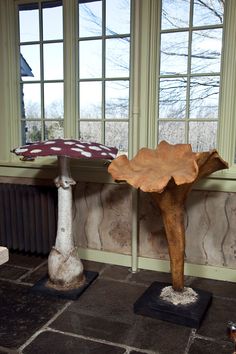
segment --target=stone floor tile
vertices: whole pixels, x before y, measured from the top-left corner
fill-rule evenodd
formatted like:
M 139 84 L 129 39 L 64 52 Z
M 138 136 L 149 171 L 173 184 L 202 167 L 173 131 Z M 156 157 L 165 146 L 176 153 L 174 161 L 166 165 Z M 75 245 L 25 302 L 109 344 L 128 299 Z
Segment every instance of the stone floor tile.
M 23 350 L 23 354 L 41 354 L 45 353 L 52 354 L 123 354 L 127 351 L 123 348 L 122 348 L 102 343 L 84 339 L 73 336 L 70 336 L 49 331 L 43 332 L 32 342 Z
M 26 276 L 22 278 L 22 281 L 26 283 L 30 283 L 33 284 L 38 281 L 42 278 L 46 276 L 48 272 L 48 266 L 47 262 L 41 266 L 34 271 L 30 272 L 29 275 Z
M 191 329 L 187 327 L 174 324 L 168 322 L 150 318 L 149 317 L 139 316 L 139 320 L 135 324 L 133 328 L 133 337 L 130 346 L 138 348 L 142 350 L 150 350 L 156 352 L 160 354 L 168 354 L 173 353 L 184 354 L 191 333 Z
M 0 278 L 11 280 L 16 280 L 20 278 L 20 277 L 28 272 L 28 269 L 19 268 L 17 267 L 6 264 L 4 264 L 0 266 Z
M 30 288 L 24 286 L 3 281 L 0 281 L 0 313 L 1 317 L 0 326 L 0 346 L 15 349 L 21 345 L 50 319 L 67 303 L 64 300 L 47 297 L 30 292 Z
M 219 340 L 228 340 L 226 333 L 227 324 L 229 320 L 235 321 L 236 317 L 235 316 L 235 308 L 236 304 L 235 300 L 227 300 L 219 298 L 213 298 L 212 304 L 208 310 L 204 320 L 203 321 L 201 326 L 198 330 L 197 333 L 203 336 L 213 338 Z
M 143 270 L 142 269 L 135 273 L 131 273 L 131 277 L 130 275 L 129 280 L 131 282 L 144 284 L 148 286 L 152 283 L 156 281 L 171 283 L 171 275 L 170 273 L 160 272 L 155 271 Z
M 100 273 L 107 265 L 104 263 L 97 262 L 93 261 L 86 260 L 82 260 L 83 265 L 85 270 L 90 271 L 94 271 Z
M 216 296 L 218 296 L 232 298 L 236 299 L 236 283 L 208 279 L 200 278 L 196 278 L 191 282 L 190 286 L 211 292 Z
M 210 341 L 202 339 L 196 338 L 198 339 L 195 339 L 190 348 L 188 354 L 229 354 L 233 353 L 233 343 L 226 342 L 222 342 Z
M 10 251 L 9 254 L 9 260 L 7 264 L 21 266 L 30 269 L 34 268 L 43 262 L 47 259 L 47 256 L 41 255 L 32 254 L 28 253 L 24 253 L 15 251 Z
M 107 266 L 101 275 L 101 278 L 107 278 L 121 281 L 125 281 L 130 275 L 131 273 L 130 268 L 122 266 L 112 265 L 107 265 Z
M 126 345 L 144 350 L 155 350 L 159 353 L 168 354 L 175 348 L 182 350 L 178 354 L 182 354 L 187 344 L 191 330 L 192 329 L 137 315 L 133 311 L 133 304 L 136 300 L 144 291 L 145 287 L 134 284 L 123 283 L 105 279 L 100 279 L 95 283 L 83 294 L 80 299 L 69 306 L 50 326 L 51 327 L 61 331 L 67 332 Z M 170 340 L 166 343 L 167 335 Z

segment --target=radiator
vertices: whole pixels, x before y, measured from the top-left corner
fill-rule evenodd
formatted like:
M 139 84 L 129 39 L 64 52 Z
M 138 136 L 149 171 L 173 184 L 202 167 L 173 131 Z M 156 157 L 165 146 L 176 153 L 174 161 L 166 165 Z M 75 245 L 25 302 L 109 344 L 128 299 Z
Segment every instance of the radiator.
M 35 186 L 3 183 L 0 186 L 0 245 L 15 250 L 43 254 L 48 254 L 55 241 L 57 225 L 57 192 L 56 188 L 45 186 Z

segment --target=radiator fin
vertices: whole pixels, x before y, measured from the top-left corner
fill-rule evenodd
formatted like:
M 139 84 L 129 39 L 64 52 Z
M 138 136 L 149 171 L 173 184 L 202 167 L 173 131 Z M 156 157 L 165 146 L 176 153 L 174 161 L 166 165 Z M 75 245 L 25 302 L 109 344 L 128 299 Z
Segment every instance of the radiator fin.
M 48 254 L 55 242 L 57 223 L 57 192 L 56 188 L 45 186 L 34 186 L 3 183 L 0 186 L 0 245 L 15 250 L 43 254 Z

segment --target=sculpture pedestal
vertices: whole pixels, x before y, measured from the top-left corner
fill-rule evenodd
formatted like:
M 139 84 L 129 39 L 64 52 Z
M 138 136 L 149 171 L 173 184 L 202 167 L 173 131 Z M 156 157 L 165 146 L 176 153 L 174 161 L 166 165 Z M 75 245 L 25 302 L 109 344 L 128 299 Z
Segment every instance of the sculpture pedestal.
M 155 282 L 151 284 L 151 285 L 135 303 L 134 306 L 134 312 L 138 314 L 182 325 L 187 326 L 194 328 L 199 328 L 202 321 L 212 300 L 212 294 L 198 289 L 193 289 L 198 295 L 198 299 L 196 302 L 186 305 L 174 305 L 169 302 L 165 301 L 160 298 L 160 293 L 164 287 L 172 285 L 167 283 L 159 282 Z
M 81 286 L 80 287 L 68 290 L 58 290 L 54 288 L 50 287 L 46 285 L 49 279 L 47 276 L 41 279 L 37 282 L 35 284 L 31 289 L 32 292 L 53 296 L 65 299 L 74 300 L 78 299 L 82 294 L 91 284 L 98 276 L 98 272 L 88 271 L 84 271 L 85 281 L 85 283 Z

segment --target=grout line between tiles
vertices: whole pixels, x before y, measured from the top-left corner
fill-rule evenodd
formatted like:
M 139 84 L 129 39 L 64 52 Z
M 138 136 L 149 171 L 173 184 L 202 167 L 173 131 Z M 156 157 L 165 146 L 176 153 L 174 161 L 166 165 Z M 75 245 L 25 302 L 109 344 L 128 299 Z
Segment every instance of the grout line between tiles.
M 32 269 L 31 269 L 27 272 L 18 278 L 19 282 L 20 281 L 33 273 L 39 269 L 43 266 L 49 261 L 47 260 L 45 260 L 36 267 Z
M 128 353 L 133 350 L 134 350 L 141 353 L 150 354 L 159 354 L 155 351 L 142 349 L 130 346 L 123 344 L 112 342 L 105 340 L 77 334 L 74 333 L 61 331 L 50 327 L 44 329 L 46 330 L 57 333 L 62 334 L 73 337 L 91 341 L 94 342 L 105 344 L 125 349 L 129 352 Z
M 64 305 L 62 309 L 61 309 L 45 324 L 30 337 L 24 344 L 19 347 L 19 353 L 22 353 L 22 350 L 27 346 L 41 333 L 46 330 L 47 330 L 48 326 L 58 317 L 70 306 L 73 301 L 69 301 Z

